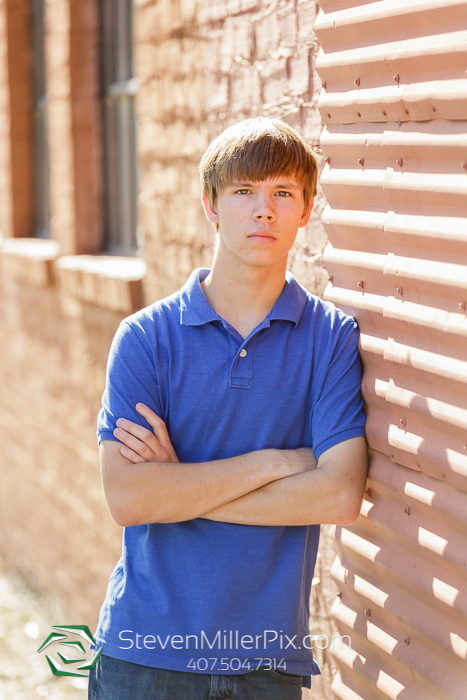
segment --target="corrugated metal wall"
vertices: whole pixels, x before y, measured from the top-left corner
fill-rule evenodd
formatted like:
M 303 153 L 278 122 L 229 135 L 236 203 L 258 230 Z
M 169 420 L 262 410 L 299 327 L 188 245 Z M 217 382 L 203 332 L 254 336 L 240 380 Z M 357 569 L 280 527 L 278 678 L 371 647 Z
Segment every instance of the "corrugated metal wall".
M 330 242 L 325 252 L 325 263 L 331 279 L 324 296 L 354 315 L 360 324 L 365 398 L 368 408 L 368 438 L 372 454 L 368 489 L 360 517 L 353 527 L 336 529 L 338 556 L 331 571 L 341 590 L 332 611 L 341 634 L 350 634 L 353 648 L 333 649 L 339 668 L 332 686 L 336 696 L 345 700 L 464 700 L 467 696 L 467 320 L 467 46 L 467 3 L 463 0 L 320 0 L 321 9 L 314 26 L 321 48 L 316 67 L 323 85 L 318 104 L 324 124 L 321 145 L 327 161 L 321 180 L 328 204 L 322 216 Z

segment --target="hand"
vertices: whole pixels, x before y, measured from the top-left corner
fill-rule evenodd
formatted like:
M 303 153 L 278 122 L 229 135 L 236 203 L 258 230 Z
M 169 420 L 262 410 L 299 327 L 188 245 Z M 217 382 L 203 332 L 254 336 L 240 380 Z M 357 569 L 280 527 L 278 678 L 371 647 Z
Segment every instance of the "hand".
M 142 415 L 152 428 L 153 432 L 129 420 L 122 418 L 117 419 L 117 427 L 114 431 L 114 436 L 123 444 L 119 452 L 134 464 L 145 462 L 180 462 L 171 443 L 165 423 L 156 413 L 142 403 L 138 403 L 135 408 Z

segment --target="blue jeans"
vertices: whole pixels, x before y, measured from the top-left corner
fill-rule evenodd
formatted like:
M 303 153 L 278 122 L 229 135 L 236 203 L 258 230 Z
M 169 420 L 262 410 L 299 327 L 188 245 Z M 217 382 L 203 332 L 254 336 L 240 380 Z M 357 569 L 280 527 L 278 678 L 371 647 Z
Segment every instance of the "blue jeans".
M 260 670 L 238 675 L 213 675 L 174 671 L 138 665 L 101 654 L 95 668 L 90 672 L 89 681 L 88 700 L 268 700 L 301 700 L 302 677 L 271 670 Z

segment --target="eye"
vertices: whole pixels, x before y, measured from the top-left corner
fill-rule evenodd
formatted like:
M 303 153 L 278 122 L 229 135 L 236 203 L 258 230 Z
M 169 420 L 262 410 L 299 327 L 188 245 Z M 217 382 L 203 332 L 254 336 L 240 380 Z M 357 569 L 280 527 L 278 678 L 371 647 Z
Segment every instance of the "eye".
M 282 197 L 287 197 L 292 196 L 290 192 L 286 191 L 278 191 L 276 194 Z
M 239 194 L 249 194 L 250 192 L 250 190 L 245 188 L 243 188 L 238 190 L 234 193 Z

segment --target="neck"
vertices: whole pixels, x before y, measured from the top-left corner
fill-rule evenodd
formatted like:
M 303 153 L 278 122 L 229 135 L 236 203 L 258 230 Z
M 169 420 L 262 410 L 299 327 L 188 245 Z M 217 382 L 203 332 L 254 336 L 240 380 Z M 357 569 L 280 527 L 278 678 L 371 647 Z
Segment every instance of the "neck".
M 216 255 L 213 262 L 212 270 L 202 284 L 204 292 L 209 302 L 216 312 L 236 329 L 243 337 L 247 337 L 252 330 L 263 320 L 272 309 L 284 289 L 287 258 L 282 261 L 280 266 L 276 266 L 260 268 L 252 266 L 239 266 L 239 269 L 233 269 L 231 265 L 224 265 Z

